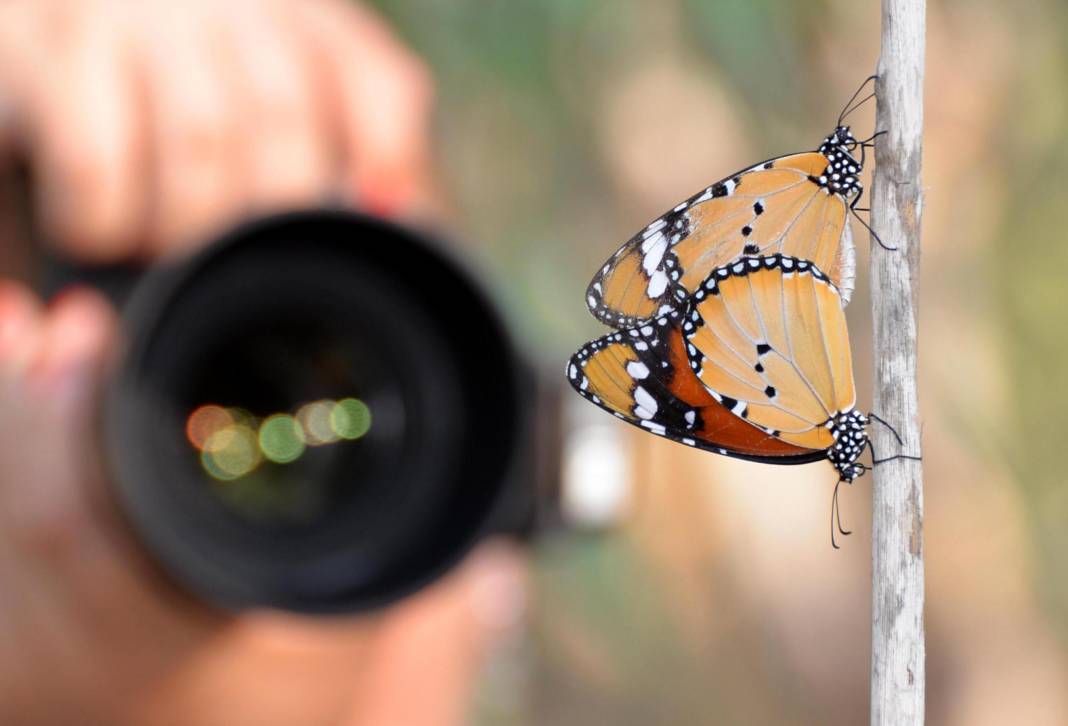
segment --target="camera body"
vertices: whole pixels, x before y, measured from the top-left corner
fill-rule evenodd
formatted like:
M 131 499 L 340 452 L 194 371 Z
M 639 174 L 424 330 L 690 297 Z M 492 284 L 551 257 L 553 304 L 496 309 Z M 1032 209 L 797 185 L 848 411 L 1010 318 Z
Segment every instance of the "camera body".
M 268 606 L 316 614 L 379 607 L 420 588 L 456 564 L 480 538 L 493 533 L 522 533 L 531 529 L 546 487 L 538 462 L 556 447 L 535 433 L 541 404 L 533 368 L 521 361 L 503 323 L 474 280 L 437 242 L 393 224 L 347 210 L 290 213 L 258 220 L 237 229 L 188 258 L 154 267 L 141 275 L 124 306 L 124 354 L 102 402 L 102 448 L 119 507 L 137 536 L 172 577 L 205 601 L 229 609 Z M 121 295 L 122 276 L 101 283 Z

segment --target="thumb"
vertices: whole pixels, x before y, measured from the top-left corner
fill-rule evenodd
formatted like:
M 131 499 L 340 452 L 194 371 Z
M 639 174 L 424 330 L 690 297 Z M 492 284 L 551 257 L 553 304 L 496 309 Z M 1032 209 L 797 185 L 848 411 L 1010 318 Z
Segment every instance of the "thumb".
M 48 312 L 43 331 L 37 359 L 30 372 L 29 385 L 44 407 L 53 411 L 70 426 L 83 427 L 91 418 L 91 407 L 95 401 L 96 390 L 104 370 L 116 327 L 115 314 L 107 300 L 98 292 L 89 288 L 78 287 L 66 290 L 57 297 Z

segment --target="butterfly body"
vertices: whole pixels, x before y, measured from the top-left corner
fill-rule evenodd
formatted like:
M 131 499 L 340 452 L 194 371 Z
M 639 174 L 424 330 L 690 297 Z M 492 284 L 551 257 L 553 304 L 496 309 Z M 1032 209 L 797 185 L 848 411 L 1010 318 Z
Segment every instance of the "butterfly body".
M 855 158 L 852 153 L 859 144 L 847 126 L 838 126 L 823 142 L 817 151 L 828 159 L 829 163 L 823 173 L 810 180 L 824 188 L 829 193 L 837 194 L 851 204 L 859 196 L 863 189 L 858 176 L 863 167 L 863 161 Z

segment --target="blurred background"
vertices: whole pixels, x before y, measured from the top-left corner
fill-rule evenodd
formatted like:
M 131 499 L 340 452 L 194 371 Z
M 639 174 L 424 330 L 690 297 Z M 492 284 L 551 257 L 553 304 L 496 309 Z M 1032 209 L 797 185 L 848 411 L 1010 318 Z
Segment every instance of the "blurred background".
M 920 361 L 926 483 L 928 710 L 930 724 L 1068 723 L 1068 484 L 1061 461 L 1068 397 L 1062 363 L 1068 351 L 1068 247 L 1063 242 L 1068 57 L 1062 3 L 930 0 L 928 10 L 924 233 Z M 439 84 L 436 135 L 439 168 L 459 236 L 472 241 L 533 352 L 552 367 L 602 330 L 584 310 L 583 293 L 593 271 L 635 230 L 712 180 L 768 156 L 815 148 L 854 89 L 875 68 L 879 50 L 879 3 L 674 0 L 662 3 L 556 0 L 510 3 L 378 0 L 374 3 L 430 65 Z M 473 722 L 486 724 L 705 723 L 856 724 L 868 719 L 870 479 L 842 492 L 843 518 L 854 533 L 837 552 L 829 546 L 828 515 L 834 478 L 826 465 L 775 468 L 715 457 L 636 432 L 568 394 L 575 435 L 621 440 L 626 464 L 617 471 L 578 468 L 602 490 L 573 503 L 594 519 L 621 515 L 608 534 L 557 536 L 534 550 L 535 590 L 528 631 L 490 665 L 480 691 Z M 870 385 L 870 312 L 866 288 L 867 238 L 857 226 L 860 288 L 849 311 L 861 404 Z M 860 137 L 874 130 L 871 105 L 850 118 Z
M 604 331 L 585 310 L 585 287 L 596 268 L 638 229 L 689 195 L 731 172 L 768 157 L 816 148 L 852 92 L 877 66 L 880 24 L 878 3 L 841 0 L 669 0 L 657 3 L 604 0 L 367 0 L 426 63 L 437 86 L 433 136 L 436 221 L 476 264 L 514 325 L 523 350 L 561 389 L 564 420 L 564 508 L 578 526 L 540 538 L 530 547 L 530 602 L 519 627 L 505 615 L 464 719 L 479 726 L 702 724 L 854 724 L 867 722 L 870 643 L 870 478 L 861 478 L 839 496 L 844 524 L 854 532 L 831 549 L 829 520 L 834 474 L 826 463 L 776 468 L 714 456 L 639 433 L 564 390 L 563 362 L 581 345 Z M 1068 384 L 1061 364 L 1068 352 L 1068 247 L 1062 242 L 1068 125 L 1068 7 L 1052 0 L 1013 5 L 987 0 L 928 0 L 924 239 L 920 303 L 920 365 L 926 483 L 927 667 L 928 724 L 1068 724 L 1068 482 L 1059 458 L 1068 424 Z M 283 700 L 318 675 L 287 640 L 268 641 L 263 660 L 285 661 L 269 687 L 223 660 L 211 665 L 224 688 L 194 695 L 230 705 L 229 688 Z M 857 224 L 858 287 L 848 311 L 861 409 L 870 406 L 871 359 L 866 236 Z M 401 660 L 420 660 L 437 634 L 400 623 Z M 361 688 L 380 699 L 408 699 L 411 684 L 371 680 Z M 335 681 L 357 681 L 350 651 L 327 663 Z M 871 103 L 849 118 L 861 139 L 875 131 Z M 437 683 L 419 684 L 419 695 L 456 686 L 443 659 Z M 371 661 L 378 652 L 373 642 L 357 654 Z M 50 625 L 54 613 L 41 609 L 37 624 Z

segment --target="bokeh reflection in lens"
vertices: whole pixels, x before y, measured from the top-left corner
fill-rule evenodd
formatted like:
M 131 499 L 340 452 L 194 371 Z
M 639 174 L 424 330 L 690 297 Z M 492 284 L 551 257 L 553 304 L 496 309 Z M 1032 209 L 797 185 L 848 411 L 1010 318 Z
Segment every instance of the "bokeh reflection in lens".
M 208 441 L 216 432 L 231 426 L 235 423 L 234 416 L 227 410 L 217 405 L 204 405 L 193 411 L 188 418 L 186 430 L 189 441 L 196 448 L 203 451 L 207 447 Z
M 330 417 L 331 427 L 339 437 L 350 440 L 358 439 L 367 433 L 371 425 L 371 412 L 367 405 L 358 399 L 348 398 L 338 402 L 332 411 Z
M 293 462 L 303 454 L 305 448 L 304 433 L 299 422 L 288 414 L 276 414 L 267 418 L 260 427 L 258 438 L 259 447 L 266 458 L 273 462 L 281 464 Z
M 199 453 L 203 469 L 214 479 L 225 482 L 239 479 L 255 471 L 265 460 L 278 465 L 292 464 L 303 456 L 308 447 L 317 447 L 357 440 L 367 434 L 371 427 L 372 419 L 370 408 L 361 400 L 349 397 L 339 401 L 319 400 L 300 406 L 295 415 L 279 412 L 260 418 L 243 408 L 205 404 L 198 407 L 187 417 L 186 430 L 188 441 Z
M 246 425 L 238 424 L 227 426 L 216 431 L 209 436 L 201 453 L 201 460 L 205 470 L 215 478 L 226 481 L 242 477 L 253 471 L 262 462 L 262 455 L 258 445 L 256 432 Z
M 340 438 L 333 428 L 331 421 L 333 411 L 338 404 L 332 401 L 322 400 L 307 404 L 299 409 L 296 417 L 303 432 L 305 442 L 311 446 L 319 446 L 336 442 Z

